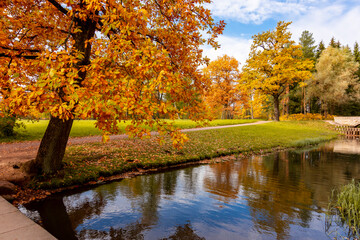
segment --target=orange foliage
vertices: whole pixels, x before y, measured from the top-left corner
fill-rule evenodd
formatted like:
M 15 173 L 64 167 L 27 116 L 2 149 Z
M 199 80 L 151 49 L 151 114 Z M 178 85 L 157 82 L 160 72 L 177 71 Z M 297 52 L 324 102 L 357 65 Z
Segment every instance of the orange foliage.
M 246 96 L 240 92 L 237 88 L 237 84 L 240 78 L 240 73 L 238 68 L 239 64 L 235 58 L 224 55 L 225 56 L 219 57 L 215 60 L 210 62 L 208 66 L 203 70 L 206 77 L 211 80 L 211 84 L 205 95 L 206 102 L 213 117 L 217 118 L 221 116 L 221 118 L 226 119 L 233 118 L 234 116 L 236 106 L 246 101 Z
M 0 112 L 10 112 L 19 116 L 40 113 L 49 113 L 53 116 L 64 120 L 77 118 L 84 119 L 91 117 L 97 119 L 97 127 L 107 133 L 117 133 L 117 121 L 125 119 L 133 119 L 133 125 L 128 127 L 128 132 L 135 136 L 142 136 L 149 133 L 140 126 L 161 122 L 159 132 L 171 131 L 175 146 L 187 139 L 174 128 L 161 121 L 157 116 L 164 114 L 174 119 L 182 111 L 190 113 L 190 118 L 201 119 L 205 118 L 200 97 L 207 83 L 198 67 L 206 62 L 202 56 L 200 45 L 207 43 L 216 48 L 215 38 L 222 33 L 224 22 L 214 23 L 209 10 L 202 6 L 210 0 L 183 0 L 175 1 L 145 0 L 124 1 L 104 0 L 3 0 L 0 4 L 0 92 L 2 100 L 0 104 Z M 174 106 L 179 102 L 184 103 L 181 111 Z M 202 31 L 208 32 L 209 39 L 202 38 Z

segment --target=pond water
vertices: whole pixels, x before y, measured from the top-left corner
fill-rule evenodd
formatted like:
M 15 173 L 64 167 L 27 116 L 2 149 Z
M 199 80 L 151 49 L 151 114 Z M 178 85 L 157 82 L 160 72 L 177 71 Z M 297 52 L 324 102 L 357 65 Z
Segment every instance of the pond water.
M 132 178 L 99 186 L 90 190 L 85 190 L 52 196 L 44 201 L 25 206 L 20 206 L 20 210 L 34 220 L 39 222 L 58 239 L 263 239 L 330 239 L 325 229 L 325 212 L 332 189 L 347 183 L 353 179 L 360 180 L 360 143 L 355 140 L 351 141 L 339 140 L 321 146 L 315 149 L 279 152 L 265 156 L 254 156 L 250 158 L 206 165 L 196 166 Z M 340 230 L 335 230 L 330 234 L 337 234 Z

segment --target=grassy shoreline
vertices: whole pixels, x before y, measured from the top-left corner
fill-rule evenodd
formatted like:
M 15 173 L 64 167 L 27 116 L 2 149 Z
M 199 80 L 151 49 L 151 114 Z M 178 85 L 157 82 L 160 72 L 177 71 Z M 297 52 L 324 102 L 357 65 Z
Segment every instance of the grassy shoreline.
M 35 121 L 23 120 L 19 120 L 18 123 L 19 123 L 26 128 L 21 127 L 15 130 L 16 135 L 13 137 L 0 137 L 0 143 L 5 142 L 25 141 L 36 140 L 41 140 L 44 134 L 49 121 L 50 120 L 39 120 Z M 74 120 L 72 129 L 70 133 L 70 137 L 76 137 L 97 136 L 102 134 L 100 130 L 95 127 L 95 120 Z M 251 123 L 259 121 L 258 119 L 233 119 L 229 120 L 215 120 L 208 122 L 207 126 L 214 126 L 231 125 L 240 124 Z M 175 127 L 182 129 L 187 129 L 199 127 L 199 123 L 189 120 L 174 120 L 173 123 Z M 125 132 L 125 127 L 130 124 L 130 121 L 126 121 L 118 124 L 119 128 L 121 132 Z M 170 122 L 172 121 L 166 120 Z
M 88 183 L 94 181 L 101 181 L 105 178 L 119 174 L 135 171 L 145 171 L 192 162 L 196 163 L 206 159 L 210 160 L 217 157 L 239 154 L 241 156 L 251 154 L 256 154 L 270 152 L 278 149 L 282 149 L 307 146 L 330 140 L 337 137 L 337 133 L 327 124 L 321 121 L 305 121 L 303 122 L 272 122 L 260 125 L 252 126 L 246 126 L 222 129 L 216 129 L 187 133 L 190 139 L 181 150 L 173 149 L 170 140 L 166 139 L 164 145 L 159 145 L 155 137 L 148 139 L 141 140 L 137 139 L 126 139 L 110 142 L 105 144 L 101 143 L 95 143 L 72 146 L 68 147 L 64 160 L 64 169 L 55 175 L 51 176 L 39 176 L 31 182 L 31 187 L 36 188 L 49 189 L 53 189 Z

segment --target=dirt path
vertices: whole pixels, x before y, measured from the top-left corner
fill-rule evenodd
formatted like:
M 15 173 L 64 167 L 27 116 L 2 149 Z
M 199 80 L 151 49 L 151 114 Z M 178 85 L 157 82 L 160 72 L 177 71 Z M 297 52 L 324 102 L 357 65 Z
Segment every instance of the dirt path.
M 23 163 L 27 162 L 33 159 L 35 159 L 38 148 L 40 144 L 40 141 L 26 141 L 24 142 L 10 143 L 6 143 L 0 144 L 0 180 L 6 180 L 14 182 L 18 182 L 23 181 L 26 177 L 21 170 L 16 167 Z M 180 130 L 183 132 L 201 131 L 205 130 L 227 128 L 254 125 L 263 124 L 271 121 L 258 121 L 260 122 L 241 124 L 210 127 L 198 128 L 186 129 Z M 101 142 L 101 136 L 91 136 L 87 137 L 70 138 L 68 144 L 69 145 L 74 145 L 97 142 Z M 123 134 L 124 135 L 114 135 L 110 136 L 110 141 L 127 138 L 127 135 Z M 156 132 L 152 132 L 153 135 L 157 134 Z

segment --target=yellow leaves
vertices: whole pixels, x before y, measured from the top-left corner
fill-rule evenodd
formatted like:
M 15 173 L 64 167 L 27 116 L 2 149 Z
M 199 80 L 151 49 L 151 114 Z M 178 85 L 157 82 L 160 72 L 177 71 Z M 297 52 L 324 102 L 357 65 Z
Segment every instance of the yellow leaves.
M 56 72 L 57 71 L 53 68 L 51 68 L 49 72 L 49 76 L 52 78 L 53 78 Z
M 256 89 L 264 94 L 277 95 L 282 93 L 284 86 L 308 79 L 311 75 L 310 71 L 313 67 L 313 63 L 310 61 L 302 59 L 302 52 L 299 45 L 295 45 L 291 38 L 291 33 L 287 31 L 288 25 L 291 23 L 279 22 L 276 29 L 273 31 L 269 31 L 254 36 L 253 39 L 254 39 L 249 57 L 243 69 L 243 81 L 252 88 Z

